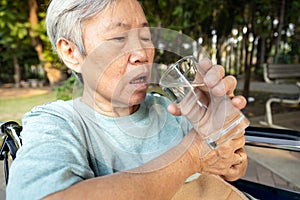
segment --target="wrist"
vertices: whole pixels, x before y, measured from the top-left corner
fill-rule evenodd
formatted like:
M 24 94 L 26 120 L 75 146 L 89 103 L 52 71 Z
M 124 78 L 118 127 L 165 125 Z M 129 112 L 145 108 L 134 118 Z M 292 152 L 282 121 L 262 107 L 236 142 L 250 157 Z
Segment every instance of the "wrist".
M 200 172 L 202 167 L 201 166 L 201 160 L 200 158 L 203 147 L 205 144 L 204 140 L 200 137 L 199 133 L 196 132 L 196 130 L 192 129 L 187 136 L 188 137 L 192 137 L 193 139 L 192 143 L 191 144 L 189 150 L 188 148 L 188 153 L 190 157 L 191 162 L 194 170 L 194 172 Z

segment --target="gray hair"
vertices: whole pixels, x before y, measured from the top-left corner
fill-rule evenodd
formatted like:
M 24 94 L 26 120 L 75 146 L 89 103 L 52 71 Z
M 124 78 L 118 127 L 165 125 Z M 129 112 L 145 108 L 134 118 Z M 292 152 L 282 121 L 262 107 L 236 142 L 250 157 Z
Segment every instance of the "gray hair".
M 95 15 L 105 8 L 109 3 L 115 0 L 52 0 L 49 6 L 47 11 L 46 22 L 47 33 L 51 43 L 55 51 L 57 51 L 56 43 L 59 38 L 64 38 L 74 43 L 77 47 L 82 55 L 86 55 L 86 53 L 83 42 L 82 33 L 82 28 L 81 23 L 85 20 Z

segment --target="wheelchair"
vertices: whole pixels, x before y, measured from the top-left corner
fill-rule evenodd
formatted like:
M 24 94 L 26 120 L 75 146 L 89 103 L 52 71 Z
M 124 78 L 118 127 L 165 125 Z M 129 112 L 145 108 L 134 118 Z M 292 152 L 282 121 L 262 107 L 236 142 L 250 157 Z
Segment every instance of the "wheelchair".
M 1 146 L 0 153 L 0 161 L 3 161 L 5 181 L 7 185 L 9 174 L 9 160 L 13 160 L 16 158 L 16 154 L 18 150 L 22 145 L 22 140 L 20 134 L 22 130 L 22 126 L 20 125 L 16 122 L 12 121 L 7 121 L 9 122 L 1 123 L 0 121 L 0 128 L 1 126 L 0 133 L 0 148 Z
M 300 153 L 300 132 L 296 131 L 288 130 L 283 130 L 272 128 L 251 127 L 251 126 L 246 129 L 245 138 L 246 136 L 246 145 L 267 148 L 283 150 L 288 150 L 295 153 Z M 9 163 L 13 161 L 16 157 L 17 150 L 22 146 L 22 139 L 20 135 L 23 127 L 14 121 L 9 121 L 2 124 L 0 121 L 0 161 L 4 161 L 4 173 L 6 184 L 8 183 L 9 173 Z M 276 187 L 269 186 L 259 183 L 247 180 L 240 179 L 231 183 L 231 184 L 247 194 L 251 194 L 257 198 L 262 199 L 283 200 L 281 199 L 292 200 L 300 200 L 300 194 L 299 192 L 287 190 Z

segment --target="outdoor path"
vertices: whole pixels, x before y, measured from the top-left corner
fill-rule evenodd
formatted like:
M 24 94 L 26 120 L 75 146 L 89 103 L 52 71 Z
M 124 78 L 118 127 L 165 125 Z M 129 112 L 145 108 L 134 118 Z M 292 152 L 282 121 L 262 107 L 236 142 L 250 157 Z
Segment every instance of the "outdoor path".
M 244 179 L 256 182 L 274 187 L 278 187 L 284 189 L 300 192 L 300 176 L 299 172 L 300 160 L 300 154 L 287 151 L 272 149 L 255 147 L 251 146 L 246 146 L 246 151 L 247 151 L 249 166 L 248 164 L 247 172 Z
M 0 87 L 0 99 L 3 98 L 9 98 L 18 96 L 19 97 L 29 97 L 34 95 L 38 95 L 45 94 L 51 91 L 52 89 L 51 87 L 33 88 L 20 88 L 4 87 Z
M 280 187 L 285 189 L 292 190 L 300 192 L 300 175 L 299 171 L 300 163 L 300 153 L 293 152 L 281 150 L 272 149 L 247 146 L 246 149 L 248 157 L 249 163 L 248 169 L 246 174 L 245 179 L 265 184 L 271 186 L 276 187 Z M 274 121 L 277 125 L 282 126 L 286 128 L 300 131 L 300 125 L 299 121 L 300 111 L 295 111 L 293 112 L 278 114 L 274 115 Z M 259 117 L 250 118 L 250 122 L 251 126 L 265 127 L 259 123 L 264 120 L 264 116 L 257 116 Z
M 285 189 L 300 192 L 300 175 L 299 171 L 300 163 L 300 153 L 280 150 L 246 146 L 247 153 L 249 162 L 247 172 L 244 179 L 264 184 L 275 187 L 279 187 Z M 250 83 L 250 92 L 265 92 L 271 94 L 300 95 L 300 89 L 295 85 L 288 85 L 284 84 L 280 85 L 268 84 L 264 82 L 254 82 L 256 81 Z M 300 131 L 300 122 L 299 118 L 300 114 L 299 104 L 297 108 L 296 106 L 291 112 L 277 113 L 273 115 L 273 123 L 278 126 L 289 129 Z M 249 117 L 250 123 L 251 126 L 262 127 L 267 127 L 260 122 L 265 121 L 265 115 Z M 243 82 L 239 80 L 237 88 L 241 90 L 243 89 Z M 264 110 L 264 104 L 262 108 Z

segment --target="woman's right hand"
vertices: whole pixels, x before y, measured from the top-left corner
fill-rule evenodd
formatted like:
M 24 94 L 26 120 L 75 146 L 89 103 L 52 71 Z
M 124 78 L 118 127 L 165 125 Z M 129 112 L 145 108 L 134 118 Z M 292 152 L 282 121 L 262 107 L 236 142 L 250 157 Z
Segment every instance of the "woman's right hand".
M 240 96 L 235 97 L 233 93 L 236 87 L 236 79 L 231 76 L 224 76 L 225 72 L 223 67 L 219 65 L 212 65 L 209 59 L 204 59 L 199 61 L 197 74 L 195 82 L 204 83 L 205 86 L 198 87 L 188 93 L 182 101 L 178 104 L 170 104 L 168 108 L 169 112 L 174 115 L 184 115 L 191 123 L 196 131 L 204 138 L 223 130 L 229 126 L 235 118 L 240 117 L 240 109 L 244 108 L 246 104 L 245 98 Z M 244 130 L 249 124 L 241 123 L 236 126 L 239 126 L 240 132 Z M 199 101 L 203 103 L 206 107 L 202 107 L 199 105 Z

